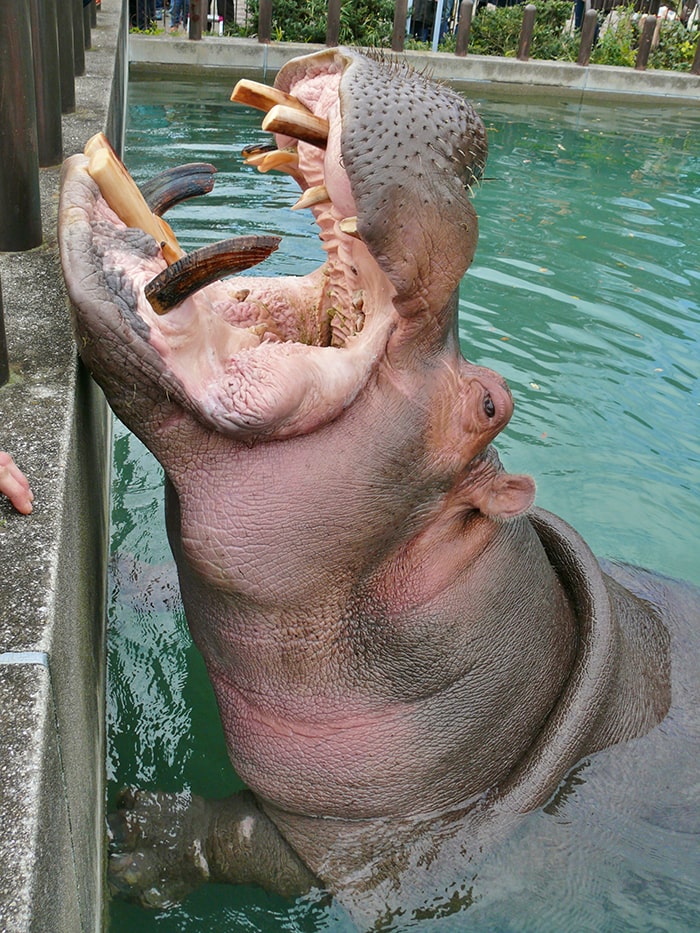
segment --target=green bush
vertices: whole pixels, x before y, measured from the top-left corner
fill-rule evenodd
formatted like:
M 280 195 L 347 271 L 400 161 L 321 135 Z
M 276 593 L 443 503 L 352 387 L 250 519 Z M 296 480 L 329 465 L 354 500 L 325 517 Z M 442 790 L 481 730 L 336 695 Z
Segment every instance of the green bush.
M 616 11 L 617 20 L 614 25 L 606 29 L 593 49 L 591 57 L 591 63 L 596 64 L 618 66 L 634 66 L 637 54 L 639 32 L 633 7 L 618 7 Z
M 513 6 L 481 9 L 473 19 L 470 36 L 469 53 L 476 54 L 515 57 L 518 47 L 525 3 Z M 539 0 L 534 4 L 537 10 L 530 53 L 531 58 L 551 60 L 574 60 L 578 52 L 578 40 L 563 33 L 572 12 L 572 4 L 567 0 Z
M 648 64 L 648 68 L 683 71 L 690 71 L 700 34 L 696 32 L 689 32 L 678 20 L 670 21 L 661 24 L 659 47 L 651 53 Z
M 345 0 L 342 4 L 339 40 L 341 44 L 389 48 L 393 28 L 394 0 Z M 571 0 L 533 0 L 537 9 L 530 55 L 532 59 L 574 61 L 578 55 L 580 36 L 564 32 L 572 11 Z M 483 8 L 474 16 L 470 34 L 469 53 L 515 57 L 518 47 L 525 2 L 509 7 Z M 272 0 L 272 38 L 278 41 L 325 43 L 328 0 Z M 639 42 L 639 17 L 631 6 L 616 9 L 616 22 L 601 35 L 591 54 L 591 64 L 634 66 Z M 699 33 L 689 33 L 679 21 L 662 24 L 659 48 L 650 55 L 649 68 L 686 71 L 691 68 Z M 260 0 L 249 0 L 247 25 L 243 27 L 227 27 L 227 34 L 254 35 L 257 30 Z M 454 52 L 456 36 L 447 33 L 440 44 L 440 51 Z M 429 50 L 432 44 L 406 37 L 405 48 Z
M 530 54 L 531 58 L 546 60 L 575 60 L 578 54 L 579 38 L 563 32 L 572 15 L 572 4 L 566 0 L 542 0 L 535 4 L 537 10 Z
M 469 53 L 484 55 L 515 56 L 517 51 L 523 16 L 523 7 L 518 5 L 509 7 L 498 7 L 494 9 L 483 9 L 473 18 L 470 34 Z
M 340 31 L 339 40 L 341 44 L 382 47 L 390 45 L 393 25 L 394 0 L 344 0 L 341 7 Z M 274 0 L 272 7 L 272 38 L 278 41 L 291 41 L 317 43 L 325 43 L 328 9 L 327 0 Z M 250 31 L 256 32 L 259 13 L 259 0 L 248 0 Z

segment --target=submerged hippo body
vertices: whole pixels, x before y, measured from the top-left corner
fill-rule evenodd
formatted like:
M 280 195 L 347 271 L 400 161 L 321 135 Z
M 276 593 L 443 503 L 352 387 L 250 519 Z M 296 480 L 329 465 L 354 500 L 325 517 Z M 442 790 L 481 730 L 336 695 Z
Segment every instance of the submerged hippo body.
M 255 152 L 250 159 L 271 159 L 297 179 L 316 219 L 328 258 L 322 270 L 298 280 L 237 276 L 171 297 L 182 285 L 178 262 L 166 270 L 165 242 L 124 223 L 102 195 L 87 155 L 66 163 L 60 213 L 62 257 L 83 356 L 120 418 L 145 442 L 165 468 L 167 524 L 189 626 L 204 657 L 217 698 L 231 759 L 252 792 L 216 803 L 131 794 L 116 828 L 115 884 L 128 877 L 145 902 L 165 904 L 202 880 L 256 881 L 288 895 L 322 883 L 348 903 L 361 924 L 387 911 L 399 923 L 413 911 L 489 903 L 488 894 L 473 894 L 474 880 L 503 864 L 528 887 L 528 871 L 551 877 L 550 856 L 567 852 L 556 842 L 544 854 L 536 844 L 549 830 L 528 813 L 585 826 L 594 801 L 622 797 L 618 813 L 681 832 L 697 799 L 666 799 L 697 750 L 697 591 L 622 565 L 602 568 L 573 528 L 533 506 L 534 482 L 503 470 L 491 443 L 513 414 L 511 396 L 499 375 L 463 360 L 455 335 L 456 291 L 477 246 L 476 218 L 467 193 L 486 161 L 486 139 L 477 115 L 459 96 L 404 68 L 346 50 L 331 50 L 293 61 L 279 73 L 275 115 L 277 153 Z M 513 839 L 534 857 L 508 859 Z

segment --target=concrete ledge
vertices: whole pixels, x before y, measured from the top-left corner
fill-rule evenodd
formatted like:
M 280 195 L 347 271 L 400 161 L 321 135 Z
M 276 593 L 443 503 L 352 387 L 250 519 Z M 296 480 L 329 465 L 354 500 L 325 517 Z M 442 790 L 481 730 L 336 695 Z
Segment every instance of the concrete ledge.
M 564 62 L 532 61 L 523 62 L 510 58 L 470 55 L 460 58 L 452 54 L 408 51 L 401 56 L 421 70 L 426 69 L 434 78 L 466 87 L 488 84 L 506 88 L 513 93 L 530 93 L 549 90 L 581 98 L 586 96 L 624 98 L 633 95 L 637 98 L 682 100 L 700 106 L 700 76 L 684 73 L 590 65 L 586 67 Z M 324 48 L 318 45 L 293 43 L 260 44 L 253 39 L 206 37 L 199 41 L 167 35 L 131 35 L 129 45 L 130 66 L 133 73 L 183 73 L 214 69 L 235 74 L 254 74 L 270 80 L 288 59 Z
M 0 663 L 0 708 L 13 714 L 0 716 L 0 743 L 2 750 L 0 769 L 0 818 L 2 822 L 3 843 L 0 847 L 0 875 L 2 879 L 2 928 L 5 933 L 32 930 L 82 930 L 79 899 L 79 885 L 71 844 L 71 836 L 63 769 L 57 741 L 56 717 L 46 656 L 35 651 L 34 656 L 1 656 L 13 663 Z M 50 917 L 50 926 L 42 925 Z
M 27 253 L 0 253 L 0 274 L 12 378 L 0 391 L 0 448 L 8 450 L 31 480 L 36 499 L 32 516 L 18 516 L 4 498 L 0 501 L 0 895 L 0 931 L 73 933 L 102 930 L 104 855 L 104 628 L 111 450 L 111 419 L 102 395 L 77 360 L 58 254 L 56 227 L 60 166 L 40 170 L 44 243 Z M 81 150 L 89 137 L 109 125 L 115 133 L 124 110 L 118 101 L 110 107 L 121 14 L 121 0 L 104 0 L 86 57 L 86 75 L 76 79 L 76 111 L 63 119 L 64 155 Z

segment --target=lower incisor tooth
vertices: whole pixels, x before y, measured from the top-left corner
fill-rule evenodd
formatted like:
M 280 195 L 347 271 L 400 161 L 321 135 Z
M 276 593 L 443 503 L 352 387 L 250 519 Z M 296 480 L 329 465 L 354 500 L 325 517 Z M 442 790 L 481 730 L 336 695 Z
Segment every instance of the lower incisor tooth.
M 341 232 L 348 235 L 353 236 L 359 239 L 360 237 L 357 227 L 357 217 L 349 217 L 339 221 L 338 226 Z
M 261 153 L 245 158 L 245 164 L 257 167 L 259 171 L 264 173 L 274 169 L 292 169 L 298 167 L 298 155 L 296 150 L 289 150 L 283 149 L 270 152 Z
M 324 185 L 310 187 L 304 191 L 296 203 L 292 206 L 291 210 L 297 210 L 313 206 L 317 204 L 330 201 L 329 193 Z

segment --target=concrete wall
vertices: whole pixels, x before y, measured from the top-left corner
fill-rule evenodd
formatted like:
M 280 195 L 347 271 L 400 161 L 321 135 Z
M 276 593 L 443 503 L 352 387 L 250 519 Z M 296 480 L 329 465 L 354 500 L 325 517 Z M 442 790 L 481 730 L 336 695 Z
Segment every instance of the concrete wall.
M 60 166 L 41 170 L 43 244 L 33 251 L 0 254 L 0 274 L 12 378 L 0 391 L 0 449 L 9 450 L 29 477 L 36 497 L 32 516 L 18 516 L 4 499 L 0 503 L 0 929 L 5 933 L 85 933 L 102 929 L 104 857 L 104 619 L 108 539 L 111 421 L 102 395 L 77 361 L 55 239 Z M 103 0 L 90 50 L 86 50 L 86 75 L 76 79 L 76 111 L 63 117 L 64 156 L 79 151 L 90 136 L 106 127 L 118 143 L 121 138 L 124 110 L 126 32 L 120 32 L 121 0 Z M 121 52 L 114 82 L 116 48 Z M 113 86 L 119 91 L 111 103 Z
M 624 99 L 634 94 L 635 98 L 683 100 L 691 105 L 700 106 L 700 76 L 684 73 L 590 65 L 585 67 L 563 62 L 527 61 L 491 56 L 469 55 L 461 59 L 453 54 L 407 51 L 401 55 L 419 70 L 426 69 L 434 78 L 477 93 L 487 84 L 512 94 L 555 93 L 580 100 L 594 98 Z M 253 39 L 236 39 L 207 36 L 200 42 L 192 42 L 183 37 L 132 35 L 128 44 L 132 73 L 185 74 L 215 69 L 238 75 L 247 74 L 270 83 L 276 72 L 287 60 L 323 47 L 291 43 L 272 43 L 263 46 Z

